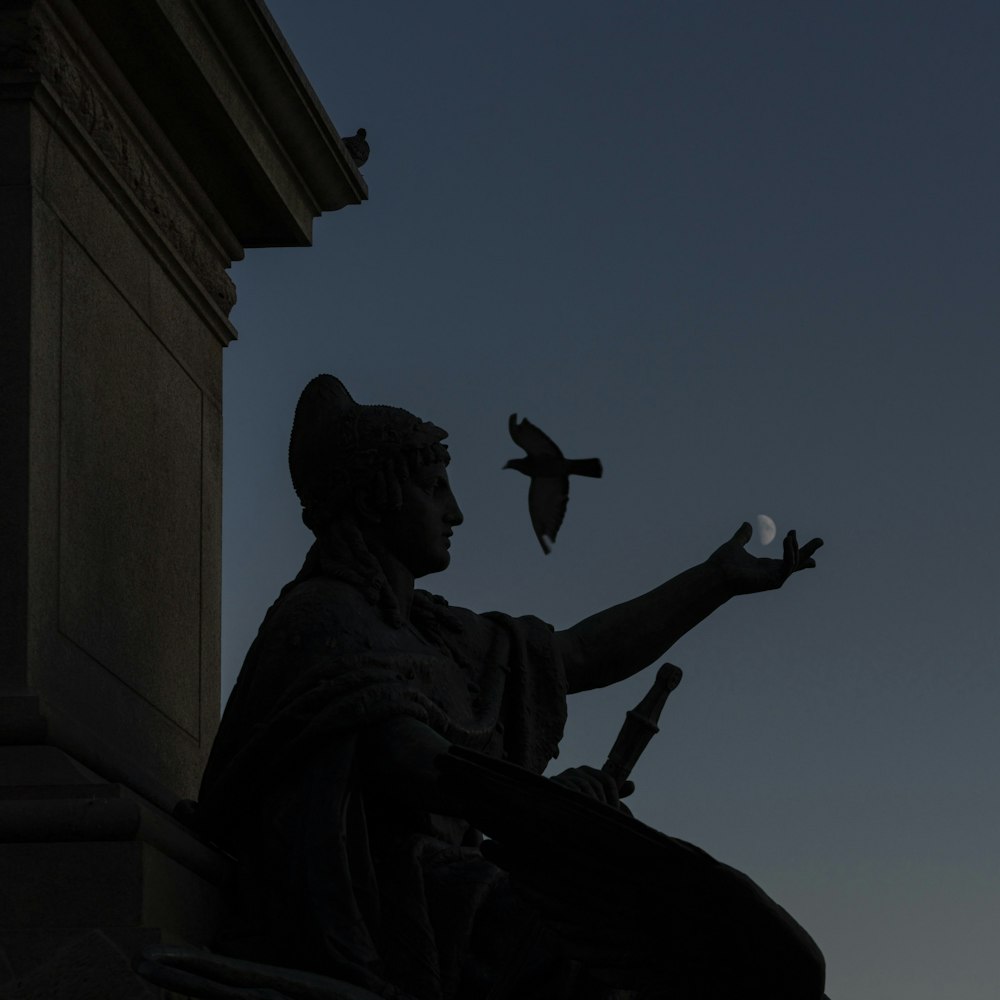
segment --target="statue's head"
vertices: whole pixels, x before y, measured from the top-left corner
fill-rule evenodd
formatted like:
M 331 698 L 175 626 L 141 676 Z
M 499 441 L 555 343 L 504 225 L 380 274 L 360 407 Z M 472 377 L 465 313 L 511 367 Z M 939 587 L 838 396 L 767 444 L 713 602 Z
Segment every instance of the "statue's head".
M 289 464 L 293 485 L 302 505 L 302 520 L 319 538 L 327 528 L 350 521 L 366 535 L 383 537 L 388 544 L 404 549 L 413 535 L 430 530 L 421 523 L 430 516 L 422 509 L 438 490 L 439 517 L 449 524 L 459 524 L 462 519 L 447 482 L 448 449 L 442 442 L 447 432 L 399 407 L 357 404 L 340 381 L 329 375 L 319 375 L 304 388 L 296 407 L 289 449 Z M 424 565 L 418 558 L 413 567 L 415 577 L 447 566 L 446 550 L 442 565 Z M 440 527 L 435 541 L 442 539 Z

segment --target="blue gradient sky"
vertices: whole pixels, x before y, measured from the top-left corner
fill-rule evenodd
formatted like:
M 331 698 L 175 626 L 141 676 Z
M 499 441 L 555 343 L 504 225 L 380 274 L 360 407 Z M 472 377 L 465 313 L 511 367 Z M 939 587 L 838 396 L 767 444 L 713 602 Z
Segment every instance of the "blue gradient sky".
M 467 519 L 456 535 L 451 570 L 425 582 L 453 602 L 479 610 L 531 611 L 560 627 L 647 589 L 703 558 L 754 514 L 826 539 L 818 567 L 776 593 L 733 600 L 671 652 L 686 674 L 636 775 L 635 814 L 746 871 L 800 920 L 826 952 L 832 1000 L 996 1000 L 1000 914 L 998 474 L 998 234 L 1000 6 L 989 2 L 693 3 L 341 3 L 271 0 L 271 10 L 341 134 L 368 128 L 370 202 L 317 220 L 313 249 L 255 250 L 233 269 L 240 296 L 225 372 L 224 695 L 270 600 L 298 568 L 308 543 L 284 461 L 296 394 L 320 370 L 340 375 L 359 401 L 400 404 L 451 430 L 452 480 Z M 575 457 L 601 456 L 604 480 L 577 480 L 554 554 L 544 557 L 529 527 L 525 479 L 500 467 L 517 453 L 505 430 L 511 411 L 535 421 Z M 574 697 L 560 765 L 602 762 L 623 717 L 652 680 L 649 673 L 617 688 Z

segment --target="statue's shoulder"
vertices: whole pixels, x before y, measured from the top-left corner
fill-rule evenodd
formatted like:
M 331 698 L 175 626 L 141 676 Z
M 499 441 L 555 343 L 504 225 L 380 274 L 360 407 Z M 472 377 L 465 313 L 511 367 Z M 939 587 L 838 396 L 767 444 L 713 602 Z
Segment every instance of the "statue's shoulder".
M 276 610 L 277 615 L 286 618 L 294 616 L 313 614 L 321 616 L 345 613 L 355 614 L 365 611 L 374 614 L 374 609 L 357 588 L 342 580 L 326 577 L 314 577 L 298 583 L 291 587 L 282 597 Z
M 341 580 L 317 577 L 297 584 L 284 594 L 269 617 L 268 626 L 272 636 L 281 638 L 285 644 L 295 647 L 310 647 L 334 637 L 342 642 L 346 636 L 354 635 L 365 646 L 374 634 L 385 630 L 386 626 L 375 609 L 356 588 Z
M 481 615 L 470 610 L 450 604 L 444 597 L 421 589 L 416 589 L 414 593 L 413 610 L 414 617 L 425 620 L 433 620 L 440 627 L 447 631 L 460 632 L 482 628 L 484 623 Z
M 432 623 L 435 632 L 453 651 L 461 656 L 463 652 L 474 658 L 481 657 L 497 642 L 498 634 L 518 627 L 515 620 L 504 614 L 492 612 L 481 613 L 450 604 L 444 598 L 426 591 L 416 590 L 414 597 L 413 618 L 420 624 Z

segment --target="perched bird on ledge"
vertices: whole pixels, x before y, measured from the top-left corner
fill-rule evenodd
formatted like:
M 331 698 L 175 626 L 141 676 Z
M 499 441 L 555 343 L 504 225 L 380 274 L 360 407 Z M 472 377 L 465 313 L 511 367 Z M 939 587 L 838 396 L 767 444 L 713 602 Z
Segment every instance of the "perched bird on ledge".
M 560 449 L 545 433 L 526 419 L 518 422 L 516 413 L 509 417 L 509 432 L 514 442 L 526 451 L 527 457 L 509 460 L 503 468 L 512 468 L 530 477 L 528 504 L 533 528 L 545 554 L 549 554 L 557 533 L 563 521 L 568 501 L 569 475 L 574 474 L 597 478 L 602 477 L 602 465 L 598 459 L 572 460 L 565 459 Z
M 343 137 L 342 141 L 350 154 L 355 164 L 359 168 L 365 164 L 369 156 L 370 150 L 369 144 L 366 140 L 366 128 L 359 128 L 354 136 L 348 137 Z

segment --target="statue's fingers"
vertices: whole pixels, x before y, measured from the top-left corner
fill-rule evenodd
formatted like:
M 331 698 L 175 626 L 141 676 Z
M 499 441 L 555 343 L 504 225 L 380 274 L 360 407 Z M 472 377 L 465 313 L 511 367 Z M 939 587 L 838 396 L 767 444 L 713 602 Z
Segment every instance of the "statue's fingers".
M 788 532 L 783 541 L 783 561 L 785 565 L 786 571 L 790 573 L 794 571 L 797 565 L 799 552 L 796 535 L 794 529 Z
M 823 539 L 816 537 L 803 545 L 800 549 L 800 556 L 804 557 L 806 560 L 810 560 L 814 553 L 824 544 Z
M 819 538 L 813 538 L 798 550 L 797 564 L 796 569 L 798 570 L 810 568 L 815 568 L 816 563 L 812 556 L 815 551 L 823 545 L 823 540 Z
M 595 785 L 599 789 L 601 802 L 602 801 L 610 805 L 617 805 L 619 797 L 619 791 L 617 782 L 612 775 L 600 770 L 587 767 L 587 770 L 591 775 Z
M 747 545 L 752 538 L 753 530 L 749 522 L 744 521 L 732 537 L 731 541 L 743 546 Z

